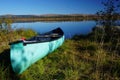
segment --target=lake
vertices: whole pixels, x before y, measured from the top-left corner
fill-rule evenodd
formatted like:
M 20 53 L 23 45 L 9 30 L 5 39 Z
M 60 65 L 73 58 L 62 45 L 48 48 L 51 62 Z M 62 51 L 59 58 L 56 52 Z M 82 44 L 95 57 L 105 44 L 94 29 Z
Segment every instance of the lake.
M 37 22 L 23 23 L 13 23 L 12 26 L 14 28 L 23 28 L 28 29 L 29 28 L 34 30 L 39 33 L 43 33 L 49 31 L 58 27 L 59 27 L 64 30 L 65 36 L 66 38 L 70 38 L 76 34 L 86 34 L 90 32 L 91 32 L 92 28 L 94 27 L 96 23 L 93 21 L 80 21 L 78 22 Z

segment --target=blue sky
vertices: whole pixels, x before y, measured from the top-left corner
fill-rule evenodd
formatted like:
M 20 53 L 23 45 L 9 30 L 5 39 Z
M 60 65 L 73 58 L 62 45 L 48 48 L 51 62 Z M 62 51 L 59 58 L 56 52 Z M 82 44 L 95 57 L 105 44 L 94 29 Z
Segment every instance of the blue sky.
M 43 14 L 93 14 L 97 12 L 95 11 L 101 10 L 102 7 L 101 2 L 103 0 L 0 0 L 0 15 L 11 14 L 19 15 L 22 14 L 38 14 L 36 15 Z

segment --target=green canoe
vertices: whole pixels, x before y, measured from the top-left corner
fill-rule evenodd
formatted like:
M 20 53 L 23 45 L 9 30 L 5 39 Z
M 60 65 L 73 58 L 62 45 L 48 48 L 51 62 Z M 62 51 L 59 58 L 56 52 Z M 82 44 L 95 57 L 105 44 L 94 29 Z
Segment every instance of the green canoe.
M 12 68 L 15 73 L 20 74 L 27 69 L 30 65 L 34 63 L 40 59 L 44 57 L 48 54 L 52 52 L 57 48 L 62 45 L 62 44 L 64 41 L 64 35 L 63 31 L 59 28 L 55 29 L 51 31 L 44 34 L 38 35 L 26 40 L 21 40 L 10 43 L 10 56 Z

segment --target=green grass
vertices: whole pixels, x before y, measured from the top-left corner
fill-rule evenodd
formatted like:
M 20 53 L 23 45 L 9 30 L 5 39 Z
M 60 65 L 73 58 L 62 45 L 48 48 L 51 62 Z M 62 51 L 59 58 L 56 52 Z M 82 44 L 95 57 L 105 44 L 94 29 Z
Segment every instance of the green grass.
M 29 67 L 29 68 L 20 75 L 15 74 L 12 70 L 11 65 L 9 61 L 9 46 L 4 48 L 5 49 L 1 48 L 0 49 L 4 50 L 0 53 L 0 59 L 1 57 L 3 58 L 4 56 L 4 59 L 0 61 L 0 80 L 118 80 L 120 79 L 119 75 L 120 77 L 119 71 L 120 73 L 120 54 L 118 54 L 116 48 L 114 49 L 110 49 L 111 51 L 105 47 L 106 45 L 107 47 L 111 45 L 112 46 L 113 44 L 109 42 L 107 42 L 103 44 L 100 43 L 102 42 L 98 42 L 84 37 L 85 38 L 80 39 L 80 37 L 78 38 L 65 40 L 64 44 L 53 52 Z M 19 30 L 12 33 L 16 33 L 11 35 L 17 35 L 16 38 L 16 39 L 22 37 L 22 36 L 27 37 L 27 38 L 32 36 L 36 34 L 35 33 L 28 30 L 24 31 L 25 30 Z M 117 45 L 119 45 L 120 44 L 118 41 Z M 28 31 L 31 34 L 27 34 Z M 4 40 L 7 41 L 7 40 L 8 39 Z M 14 38 L 13 40 L 15 40 Z

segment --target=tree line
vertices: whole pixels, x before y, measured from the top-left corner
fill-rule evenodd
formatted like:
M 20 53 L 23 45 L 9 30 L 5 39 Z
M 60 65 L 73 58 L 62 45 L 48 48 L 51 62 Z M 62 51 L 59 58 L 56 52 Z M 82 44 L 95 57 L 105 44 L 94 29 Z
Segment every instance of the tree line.
M 8 19 L 12 21 L 13 22 L 29 22 L 44 21 L 77 21 L 92 20 L 101 20 L 101 19 L 103 15 L 91 14 L 85 14 L 87 15 L 83 14 L 71 14 L 67 15 L 12 15 L 0 16 L 0 21 L 5 22 L 5 19 Z M 120 14 L 113 14 L 115 15 L 111 15 L 113 19 L 116 18 L 117 15 L 117 19 L 120 20 Z

